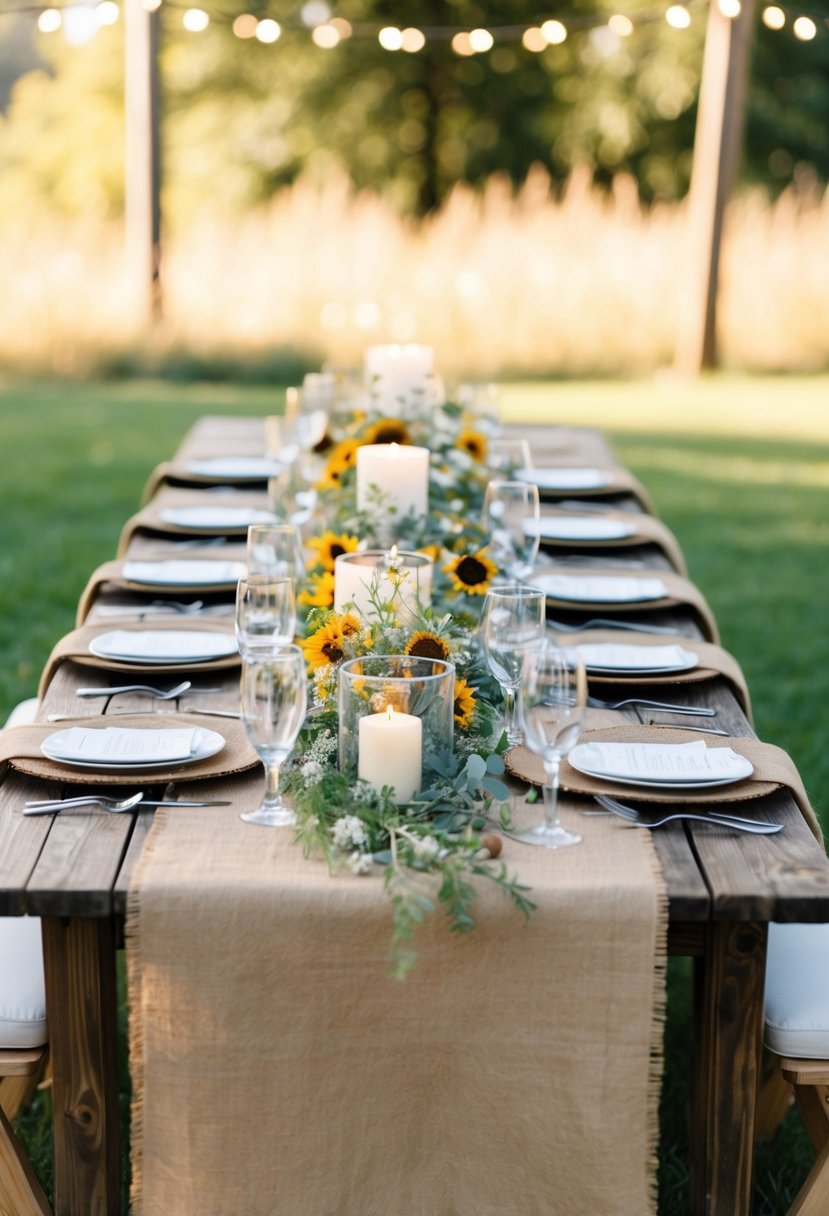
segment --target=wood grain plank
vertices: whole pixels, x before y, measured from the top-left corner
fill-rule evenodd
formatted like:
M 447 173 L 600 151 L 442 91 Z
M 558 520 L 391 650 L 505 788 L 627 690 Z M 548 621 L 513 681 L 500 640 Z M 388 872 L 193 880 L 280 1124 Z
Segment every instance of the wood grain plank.
M 697 993 L 696 1054 L 691 1130 L 691 1216 L 750 1216 L 755 1108 L 762 1057 L 763 997 L 767 932 L 766 924 L 709 923 L 705 958 L 696 960 Z
M 9 773 L 0 786 L 0 915 L 7 916 L 21 915 L 27 911 L 25 888 L 38 862 L 51 828 L 51 818 L 23 817 L 22 804 L 29 798 L 51 797 L 59 794 L 59 787 L 53 783 L 39 782 L 19 774 Z
M 117 1026 L 114 923 L 110 920 L 59 920 L 49 917 L 43 923 L 47 1007 L 53 1064 L 55 1216 L 112 1216 L 120 1208 L 118 1103 L 116 1069 Z
M 132 816 L 111 814 L 96 808 L 78 808 L 61 812 L 55 819 L 26 887 L 25 910 L 32 915 L 59 917 L 64 916 L 107 917 L 113 913 L 112 891 L 132 830 Z

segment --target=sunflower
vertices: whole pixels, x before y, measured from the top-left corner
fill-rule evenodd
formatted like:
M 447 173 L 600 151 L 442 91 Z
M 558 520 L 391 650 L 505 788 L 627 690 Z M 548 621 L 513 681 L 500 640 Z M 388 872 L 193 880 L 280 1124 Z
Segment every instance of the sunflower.
M 425 658 L 446 661 L 450 654 L 450 648 L 445 640 L 429 630 L 423 630 L 415 633 L 411 636 L 404 649 L 404 654 Z
M 337 444 L 328 457 L 326 465 L 322 475 L 316 484 L 317 489 L 337 489 L 340 485 L 343 474 L 354 465 L 359 444 L 356 439 L 346 439 Z
M 461 729 L 467 729 L 471 723 L 475 710 L 476 702 L 474 689 L 470 686 L 465 678 L 456 678 L 454 688 L 454 703 L 453 710 L 455 723 Z
M 485 595 L 489 589 L 491 581 L 498 571 L 497 567 L 485 554 L 485 549 L 480 549 L 472 554 L 462 554 L 442 568 L 450 577 L 453 590 L 471 595 Z
M 309 576 L 307 589 L 300 592 L 297 598 L 297 603 L 310 607 L 328 608 L 333 604 L 334 594 L 334 576 L 332 572 L 325 571 L 319 574 Z
M 335 559 L 342 554 L 356 551 L 359 542 L 358 537 L 346 534 L 337 534 L 330 530 L 326 530 L 321 536 L 311 538 L 307 543 L 307 547 L 316 553 L 316 558 L 310 564 L 315 565 L 319 564 L 325 570 L 333 573 Z
M 338 618 L 334 618 L 321 626 L 311 635 L 300 644 L 310 670 L 314 670 L 326 664 L 338 664 L 345 656 L 345 641 Z
M 480 432 L 469 427 L 465 427 L 460 433 L 457 440 L 457 447 L 466 452 L 476 460 L 482 462 L 486 459 L 487 451 L 487 437 Z
M 406 424 L 399 418 L 382 418 L 368 427 L 363 437 L 363 443 L 368 444 L 388 444 L 392 443 L 407 444 L 411 442 L 410 434 Z
M 438 543 L 433 543 L 421 547 L 416 551 L 431 558 L 434 563 L 437 563 L 440 559 L 442 552 L 442 545 Z

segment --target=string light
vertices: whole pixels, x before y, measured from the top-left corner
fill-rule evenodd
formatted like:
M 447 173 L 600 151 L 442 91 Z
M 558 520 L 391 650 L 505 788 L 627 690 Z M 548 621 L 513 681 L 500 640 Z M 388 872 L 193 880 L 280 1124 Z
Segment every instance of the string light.
M 784 27 L 786 19 L 784 11 L 777 6 L 771 5 L 763 9 L 762 16 L 762 22 L 770 29 L 776 31 L 780 30 Z
M 691 23 L 691 16 L 687 9 L 682 5 L 676 4 L 669 7 L 665 14 L 665 20 L 673 29 L 687 29 Z
M 353 36 L 376 38 L 385 51 L 418 53 L 429 43 L 447 42 L 453 53 L 463 58 L 489 52 L 497 43 L 516 42 L 532 54 L 543 54 L 549 47 L 563 44 L 571 34 L 588 32 L 595 45 L 603 32 L 608 36 L 601 53 L 606 56 L 619 51 L 609 34 L 618 39 L 631 37 L 636 29 L 663 19 L 675 30 L 687 30 L 692 23 L 692 13 L 684 3 L 672 3 L 668 8 L 638 13 L 634 19 L 619 11 L 608 17 L 598 14 L 573 14 L 545 20 L 539 25 L 515 25 L 472 29 L 444 26 L 430 28 L 383 26 L 364 21 L 355 28 L 348 20 L 333 15 L 328 0 L 306 0 L 286 26 L 290 31 L 304 30 L 315 46 L 329 51 Z M 58 7 L 43 8 L 25 0 L 13 11 L 37 13 L 38 30 L 47 34 L 63 29 L 67 40 L 77 43 L 88 40 L 101 27 L 117 23 L 121 9 L 116 0 L 100 0 L 94 5 L 73 0 Z M 257 18 L 247 11 L 232 17 L 226 13 L 209 14 L 204 8 L 186 7 L 180 0 L 139 0 L 146 12 L 156 12 L 162 8 L 182 11 L 181 23 L 188 32 L 201 33 L 213 22 L 230 26 L 235 37 L 270 44 L 280 40 L 284 27 L 272 17 Z M 829 19 L 784 9 L 778 4 L 768 4 L 761 10 L 761 21 L 767 29 L 779 33 L 791 19 L 792 34 L 801 42 L 813 41 L 824 28 L 829 32 Z M 716 0 L 719 11 L 731 21 L 742 13 L 741 0 Z M 690 8 L 702 9 L 702 0 L 690 0 Z
M 816 23 L 810 18 L 806 16 L 799 16 L 793 23 L 792 29 L 795 37 L 802 41 L 810 41 L 816 37 L 817 31 Z

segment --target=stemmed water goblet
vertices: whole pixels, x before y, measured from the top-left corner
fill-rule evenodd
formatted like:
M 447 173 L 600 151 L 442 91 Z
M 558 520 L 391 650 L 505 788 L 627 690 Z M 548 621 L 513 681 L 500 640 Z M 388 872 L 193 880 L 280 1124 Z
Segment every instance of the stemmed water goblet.
M 298 647 L 291 645 L 276 653 L 243 663 L 240 691 L 241 699 L 241 716 L 246 736 L 264 764 L 266 783 L 263 799 L 259 808 L 241 813 L 241 818 L 248 822 L 277 827 L 291 826 L 297 821 L 294 811 L 284 803 L 279 791 L 279 768 L 292 749 L 305 717 L 307 701 L 307 679 L 304 657 Z
M 483 523 L 490 536 L 491 553 L 496 563 L 513 579 L 521 579 L 531 571 L 537 555 L 540 543 L 540 500 L 538 486 L 526 482 L 511 480 L 491 480 L 487 485 L 483 507 Z
M 294 583 L 292 578 L 253 574 L 239 580 L 237 587 L 235 625 L 238 648 L 243 660 L 271 657 L 293 643 L 296 627 L 296 616 Z
M 525 656 L 521 679 L 521 715 L 527 746 L 542 758 L 546 779 L 543 790 L 544 817 L 542 822 L 517 835 L 525 843 L 556 848 L 578 843 L 582 836 L 563 828 L 557 813 L 560 763 L 576 743 L 582 727 L 587 695 L 587 682 L 583 662 L 576 650 L 558 647 L 550 638 L 545 638 L 541 646 Z
M 522 663 L 527 652 L 540 645 L 543 639 L 546 597 L 543 591 L 514 582 L 492 587 L 486 597 L 481 617 L 480 636 L 484 653 L 489 667 L 502 689 L 505 703 L 505 728 L 510 746 L 523 741 L 519 710 Z
M 516 472 L 532 469 L 532 458 L 529 444 L 526 439 L 492 439 L 488 442 L 486 460 L 487 466 L 493 473 L 497 477 L 505 479 L 513 477 Z

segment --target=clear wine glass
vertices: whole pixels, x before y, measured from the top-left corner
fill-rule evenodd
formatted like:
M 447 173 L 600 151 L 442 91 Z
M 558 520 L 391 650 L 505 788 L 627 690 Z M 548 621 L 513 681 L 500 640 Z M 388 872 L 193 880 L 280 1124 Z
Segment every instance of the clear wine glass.
M 532 461 L 529 443 L 526 439 L 498 439 L 490 440 L 487 447 L 487 455 L 486 462 L 488 467 L 496 476 L 506 479 L 514 475 L 518 471 L 532 469 Z
M 558 647 L 551 639 L 545 638 L 542 645 L 525 656 L 521 681 L 521 713 L 527 746 L 542 758 L 546 777 L 543 793 L 544 801 L 544 817 L 541 823 L 518 835 L 526 843 L 556 848 L 578 843 L 582 836 L 563 828 L 557 813 L 560 762 L 574 746 L 581 731 L 587 695 L 587 682 L 583 661 L 575 650 Z
M 544 636 L 545 611 L 546 597 L 543 591 L 513 582 L 491 588 L 486 597 L 482 613 L 480 632 L 485 657 L 504 694 L 505 706 L 505 727 L 510 745 L 523 742 L 523 734 L 520 724 L 520 691 L 522 663 L 527 652 L 539 646 Z
M 305 717 L 307 701 L 307 679 L 304 657 L 298 647 L 291 645 L 276 654 L 243 664 L 241 683 L 241 716 L 246 736 L 265 766 L 266 786 L 261 805 L 254 810 L 243 812 L 240 817 L 245 821 L 275 827 L 291 826 L 297 821 L 294 811 L 285 805 L 279 792 L 279 771 L 281 765 L 292 749 Z
M 304 559 L 299 531 L 293 524 L 287 523 L 272 524 L 254 524 L 249 526 L 247 536 L 247 568 L 250 575 L 256 574 L 290 578 L 296 583 L 304 574 Z
M 533 567 L 540 544 L 540 500 L 538 486 L 526 482 L 510 480 L 492 480 L 487 485 L 483 508 L 483 523 L 491 538 L 490 546 L 494 561 L 513 579 L 520 579 L 526 576 Z
M 272 656 L 292 643 L 296 628 L 296 614 L 294 584 L 292 578 L 267 575 L 250 575 L 240 580 L 237 586 L 235 625 L 237 641 L 240 653 L 245 660 Z

